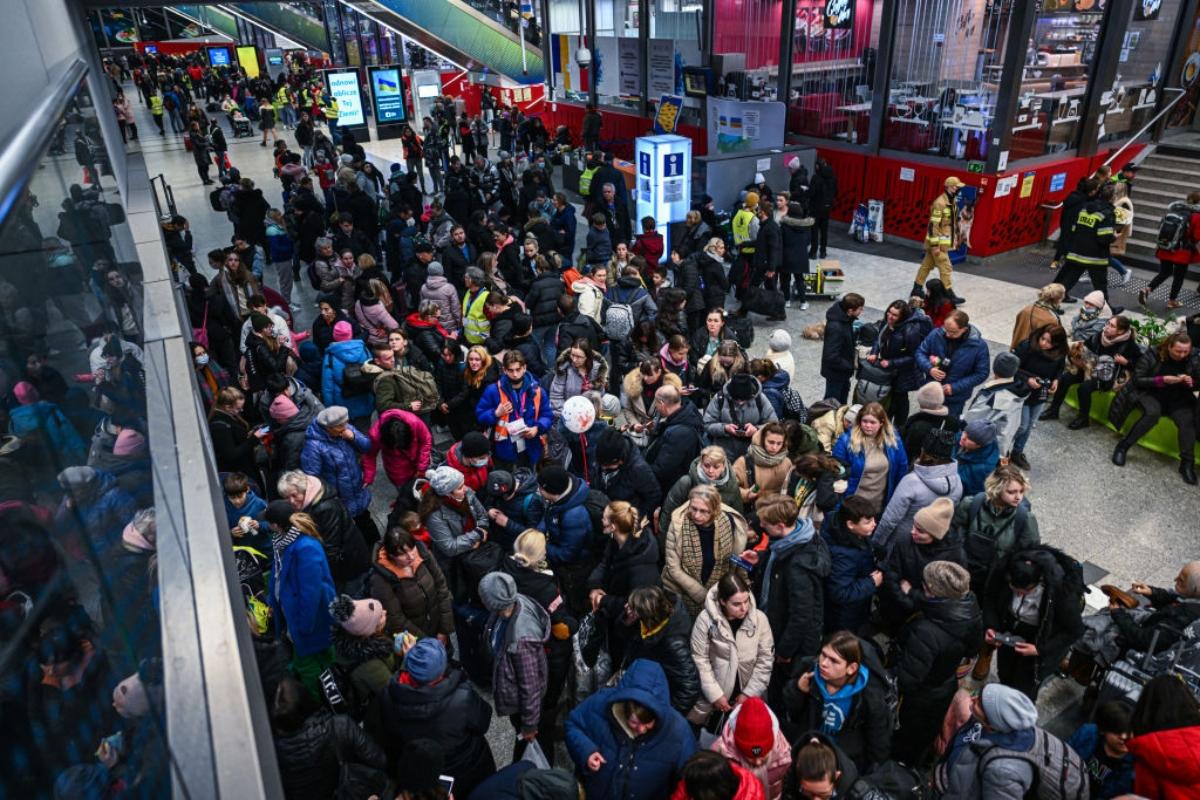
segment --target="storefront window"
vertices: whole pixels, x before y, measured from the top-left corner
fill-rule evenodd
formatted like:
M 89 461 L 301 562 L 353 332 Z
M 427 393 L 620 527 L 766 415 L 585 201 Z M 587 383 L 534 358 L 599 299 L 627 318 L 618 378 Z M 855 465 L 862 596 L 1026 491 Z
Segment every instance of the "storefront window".
M 1098 141 L 1102 143 L 1120 140 L 1129 137 L 1146 125 L 1153 116 L 1164 84 L 1164 69 L 1168 63 L 1163 57 L 1171 47 L 1180 10 L 1177 4 L 1155 4 L 1154 8 L 1140 1 L 1135 3 L 1129 23 L 1124 33 L 1114 86 L 1101 97 L 1101 113 L 1105 115 L 1097 133 Z
M 1005 48 L 1012 15 L 1011 3 L 970 0 L 901 0 L 898 4 L 891 77 L 883 131 L 883 148 L 968 160 L 985 160 L 1005 58 Z
M 1185 97 L 1178 101 L 1167 116 L 1167 131 L 1182 131 L 1200 127 L 1200 114 L 1196 111 L 1200 103 L 1200 9 L 1197 9 L 1195 16 L 1192 20 L 1183 53 L 1175 68 L 1179 72 L 1169 76 L 1168 85 L 1181 87 L 1185 92 Z
M 1090 77 L 1101 31 L 1104 14 L 1095 0 L 1044 0 L 1026 51 L 1019 87 L 1019 98 L 1012 129 L 1010 160 L 1062 152 L 1077 147 L 1085 110 Z
M 356 33 L 356 21 L 359 15 L 346 5 L 341 8 L 342 30 L 346 56 L 346 65 L 350 67 L 359 67 L 363 66 L 362 56 L 358 37 Z
M 820 0 L 798 0 L 796 17 L 793 27 L 793 59 L 787 126 L 788 133 L 860 143 L 867 142 L 871 107 L 871 101 L 883 3 L 870 0 L 848 0 L 841 5 Z

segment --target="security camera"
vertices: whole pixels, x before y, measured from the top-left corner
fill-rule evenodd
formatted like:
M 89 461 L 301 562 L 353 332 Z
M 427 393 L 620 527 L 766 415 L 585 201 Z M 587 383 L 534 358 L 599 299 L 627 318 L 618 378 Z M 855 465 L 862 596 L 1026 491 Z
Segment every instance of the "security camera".
M 592 55 L 590 51 L 587 47 L 581 47 L 576 51 L 575 60 L 580 67 L 586 67 L 590 66 L 592 59 Z

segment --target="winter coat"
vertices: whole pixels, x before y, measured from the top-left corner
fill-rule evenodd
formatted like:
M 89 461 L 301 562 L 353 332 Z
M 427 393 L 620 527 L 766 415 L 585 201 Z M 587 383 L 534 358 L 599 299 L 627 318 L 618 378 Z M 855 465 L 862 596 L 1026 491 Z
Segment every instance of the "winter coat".
M 40 400 L 31 404 L 15 407 L 9 413 L 9 433 L 22 438 L 22 455 L 29 458 L 32 452 L 39 461 L 65 466 L 85 463 L 88 447 L 58 406 L 45 400 Z
M 356 266 L 347 271 L 342 268 L 339 260 L 335 256 L 331 256 L 329 261 L 319 258 L 313 262 L 313 269 L 320 283 L 320 295 L 328 295 L 334 302 L 336 307 L 345 310 L 351 309 L 354 303 L 355 280 L 361 276 L 361 270 Z
M 781 236 L 782 256 L 782 270 L 792 275 L 801 277 L 809 272 L 809 262 L 808 253 L 813 223 L 812 218 L 800 218 L 785 216 L 778 221 Z
M 1120 640 L 1125 646 L 1144 652 L 1150 651 L 1153 637 L 1159 635 L 1154 652 L 1164 652 L 1179 640 L 1180 633 L 1200 616 L 1200 601 L 1184 598 L 1172 591 L 1152 586 L 1149 598 L 1150 614 L 1135 621 L 1125 609 L 1114 609 L 1111 613 L 1112 620 L 1119 632 Z
M 726 296 L 731 288 L 726 263 L 718 259 L 713 255 L 702 251 L 697 257 L 696 261 L 703 287 L 704 308 L 723 308 Z
M 577 564 L 587 561 L 590 557 L 593 538 L 598 532 L 594 531 L 591 519 L 585 504 L 589 491 L 588 483 L 579 478 L 571 476 L 569 488 L 560 499 L 546 506 L 543 517 L 536 527 L 546 533 L 548 560 L 554 565 Z
M 966 557 L 963 549 L 961 532 L 952 526 L 942 539 L 935 539 L 928 544 L 918 544 L 913 541 L 910 528 L 907 534 L 897 533 L 882 568 L 884 579 L 877 591 L 879 598 L 879 608 L 885 617 L 898 624 L 914 613 L 922 584 L 924 568 L 933 561 L 949 561 L 965 567 Z M 901 580 L 906 580 L 912 587 L 908 595 L 903 592 L 900 585 Z
M 248 422 L 240 416 L 233 416 L 217 409 L 208 421 L 218 471 L 225 472 L 239 471 L 251 476 L 257 473 L 255 454 L 258 443 L 257 439 L 250 435 L 251 428 Z
M 525 298 L 525 303 L 527 312 L 531 318 L 533 328 L 543 328 L 557 325 L 561 318 L 558 311 L 558 302 L 565 291 L 565 285 L 559 275 L 551 273 L 546 273 L 537 276 L 533 281 Z
M 858 779 L 858 769 L 854 763 L 831 737 L 824 735 L 819 729 L 805 732 L 796 739 L 797 743 L 792 752 L 793 761 L 795 761 L 799 750 L 812 739 L 816 739 L 833 751 L 836 760 L 838 777 L 834 783 L 835 797 L 849 797 Z M 783 800 L 810 800 L 807 794 L 802 795 L 793 770 L 785 777 Z
M 1161 389 L 1156 386 L 1156 376 L 1163 374 L 1163 365 L 1160 361 L 1156 349 L 1150 348 L 1137 361 L 1134 367 L 1133 376 L 1118 392 L 1109 409 L 1108 419 L 1119 431 L 1133 410 L 1138 405 L 1138 401 L 1145 395 L 1154 396 L 1169 388 L 1165 386 Z M 1187 360 L 1186 374 L 1193 376 L 1193 386 L 1200 386 L 1200 350 L 1194 348 Z
M 1026 381 L 1016 379 L 992 378 L 982 384 L 967 403 L 962 412 L 964 418 L 970 420 L 980 416 L 991 420 L 996 428 L 997 437 L 995 443 L 1001 453 L 1009 454 L 1021 422 L 1022 410 L 1030 394 Z
M 538 730 L 540 722 L 542 701 L 547 686 L 548 672 L 545 643 L 550 637 L 550 617 L 540 604 L 525 595 L 517 594 L 515 612 L 505 620 L 494 613 L 488 618 L 483 641 L 493 644 L 493 658 L 492 693 L 496 714 L 519 717 L 520 731 L 524 733 Z
M 368 435 L 372 445 L 363 458 L 363 480 L 369 486 L 375 479 L 378 456 L 382 450 L 384 470 L 393 486 L 400 487 L 416 477 L 423 477 L 430 464 L 432 437 L 428 427 L 417 415 L 398 409 L 392 409 L 382 413 L 372 426 Z M 382 442 L 381 428 L 392 419 L 398 419 L 410 427 L 412 435 L 409 447 L 404 451 L 385 448 Z
M 950 357 L 951 363 L 943 383 L 951 385 L 952 395 L 945 397 L 945 405 L 954 413 L 961 409 L 975 388 L 986 380 L 990 372 L 990 357 L 987 345 L 979 330 L 972 325 L 964 335 L 961 342 Z M 934 380 L 928 374 L 934 367 L 930 359 L 933 355 L 943 360 L 949 351 L 949 341 L 943 328 L 936 328 L 926 336 L 917 351 L 917 362 L 926 380 Z
M 265 340 L 257 334 L 253 334 L 248 338 L 245 356 L 245 369 L 248 389 L 251 394 L 265 390 L 267 377 L 272 374 L 286 375 L 288 361 L 294 357 L 294 352 L 281 344 L 273 352 Z
M 377 697 L 367 716 L 366 726 L 384 746 L 391 761 L 396 761 L 409 743 L 417 739 L 431 739 L 436 742 L 445 759 L 444 773 L 457 777 L 473 774 L 479 763 L 490 756 L 486 735 L 492 718 L 492 709 L 471 684 L 461 669 L 452 666 L 440 681 L 425 685 L 414 685 L 400 682 L 400 672 Z
M 810 425 L 817 434 L 822 447 L 827 454 L 832 452 L 833 447 L 846 430 L 844 419 L 849 409 L 849 405 L 841 405 L 814 418 L 810 416 Z
M 363 574 L 369 567 L 369 552 L 363 536 L 335 489 L 328 484 L 322 483 L 310 502 L 302 511 L 311 516 L 316 524 L 334 580 L 340 585 Z M 309 481 L 320 480 L 310 476 Z
M 736 790 L 729 800 L 766 800 L 767 796 L 761 782 L 751 770 L 736 761 L 731 760 L 730 766 L 738 782 Z M 681 780 L 670 796 L 670 800 L 691 800 L 692 796 L 687 791 L 687 784 Z
M 816 657 L 823 637 L 823 625 L 825 617 L 825 583 L 831 574 L 832 562 L 830 551 L 826 540 L 814 533 L 808 541 L 773 559 L 766 554 L 760 555 L 760 563 L 769 560 L 771 578 L 766 599 L 765 611 L 775 638 L 776 657 L 792 660 L 804 657 Z M 812 526 L 807 520 L 801 520 L 801 525 Z
M 869 575 L 878 568 L 869 538 L 858 537 L 848 531 L 839 511 L 827 517 L 822 535 L 829 547 L 831 562 L 830 576 L 825 580 L 826 630 L 830 632 L 845 630 L 857 632 L 869 618 L 871 603 L 877 588 Z
M 977 654 L 984 641 L 982 617 L 975 595 L 969 593 L 962 599 L 927 598 L 918 586 L 914 586 L 917 614 L 900 631 L 896 640 L 898 654 L 894 661 L 894 671 L 901 699 L 901 715 L 906 727 L 901 727 L 913 736 L 925 731 L 932 735 L 938 731 L 958 685 L 956 673 L 964 658 L 970 658 Z
M 812 213 L 817 217 L 829 217 L 838 193 L 838 186 L 836 177 L 831 167 L 827 164 L 815 166 L 810 183 L 810 198 Z
M 440 401 L 438 386 L 432 374 L 424 369 L 411 363 L 397 362 L 395 368 L 381 371 L 376 375 L 373 386 L 374 410 L 381 414 L 391 409 L 410 410 L 412 401 L 422 401 L 423 414 L 437 406 Z M 414 349 L 408 355 L 407 361 L 416 361 L 414 357 L 421 354 L 420 349 Z M 371 364 L 368 370 L 378 366 Z
M 782 244 L 780 227 L 772 214 L 760 223 L 755 243 L 754 260 L 755 269 L 760 273 L 777 272 L 782 264 Z
M 475 408 L 476 418 L 481 426 L 493 429 L 493 453 L 497 460 L 512 462 L 517 460 L 518 452 L 511 438 L 496 439 L 496 425 L 509 421 L 497 419 L 496 409 L 501 403 L 501 391 L 513 406 L 513 414 L 518 414 L 530 428 L 536 426 L 539 436 L 525 440 L 525 451 L 531 464 L 537 464 L 541 459 L 543 448 L 541 437 L 549 432 L 554 423 L 554 413 L 546 393 L 531 375 L 526 374 L 520 386 L 514 387 L 506 375 L 487 385 Z
M 550 406 L 555 414 L 561 414 L 562 408 L 568 398 L 581 395 L 585 392 L 583 377 L 570 361 L 570 348 L 566 348 L 559 354 L 554 370 L 554 375 L 549 391 Z M 597 353 L 593 355 L 593 363 L 591 368 L 588 388 L 603 392 L 607 390 L 609 369 L 607 362 L 601 354 Z
M 622 383 L 622 395 L 621 400 L 625 422 L 629 424 L 644 424 L 652 418 L 654 411 L 652 402 L 647 402 L 645 398 L 645 384 L 639 366 L 635 366 L 625 374 Z M 673 373 L 664 371 L 659 386 L 670 385 L 680 390 L 683 386 L 682 381 Z M 637 436 L 632 432 L 627 432 L 628 436 Z
M 972 588 L 980 592 L 992 567 L 1012 553 L 1039 544 L 1040 538 L 1036 516 L 1030 511 L 1024 512 L 1025 522 L 1024 531 L 1018 530 L 1017 521 L 1019 516 L 1016 509 L 1005 507 L 998 512 L 986 498 L 982 501 L 977 519 L 970 520 L 974 496 L 965 496 L 956 505 L 951 527 L 963 532 L 964 538 L 963 544 L 968 557 L 967 568 L 972 572 Z M 973 539 L 977 551 L 982 552 L 990 547 L 994 552 L 989 563 L 978 563 L 971 555 Z
M 617 279 L 615 286 L 611 286 L 607 292 L 607 298 L 610 303 L 621 303 L 628 304 L 632 311 L 635 324 L 645 321 L 655 321 L 657 314 L 657 306 L 653 298 L 643 285 L 640 278 L 631 276 L 622 276 Z
M 669 701 L 672 708 L 681 714 L 687 714 L 700 698 L 700 683 L 698 669 L 692 657 L 690 645 L 692 621 L 683 604 L 674 594 L 668 592 L 666 596 L 676 602 L 669 618 L 647 635 L 641 628 L 641 622 L 636 620 L 630 625 L 624 626 L 625 649 L 622 667 L 629 668 L 635 661 L 643 659 L 655 662 L 664 670 L 669 688 Z
M 954 456 L 957 462 L 957 468 L 962 486 L 963 496 L 969 496 L 983 492 L 986 478 L 992 473 L 999 464 L 1000 452 L 997 442 L 993 441 L 986 446 L 978 448 L 972 451 L 967 451 L 956 447 Z
M 820 374 L 827 379 L 847 379 L 855 371 L 855 355 L 854 318 L 850 317 L 840 302 L 834 302 L 826 311 L 826 324 L 822 347 Z
M 311 329 L 313 342 L 323 354 L 333 342 L 333 327 L 337 322 L 344 321 L 350 323 L 354 332 L 354 338 L 358 338 L 360 332 L 356 321 L 351 319 L 342 308 L 335 308 L 336 316 L 333 325 L 326 322 L 324 318 L 318 314 L 314 321 Z
M 664 547 L 665 563 L 662 584 L 665 589 L 680 594 L 689 613 L 697 613 L 702 608 L 709 589 L 731 570 L 729 558 L 746 550 L 749 526 L 744 517 L 733 509 L 723 504 L 714 519 L 713 548 L 713 567 L 706 581 L 702 581 L 702 549 L 698 529 L 688 516 L 689 506 L 684 504 L 675 509 L 669 519 Z M 728 540 L 722 543 L 719 526 L 728 523 Z
M 872 545 L 875 550 L 886 555 L 895 543 L 909 537 L 916 512 L 932 504 L 937 498 L 946 497 L 957 503 L 963 495 L 961 480 L 957 471 L 957 465 L 952 461 L 948 464 L 929 466 L 919 464 L 899 481 L 878 523 L 872 538 Z
M 887 369 L 894 375 L 893 392 L 908 392 L 918 389 L 926 381 L 916 360 L 916 355 L 921 343 L 932 328 L 932 321 L 918 310 L 899 323 L 895 330 L 883 324 L 878 338 L 870 352 L 889 362 Z
M 778 368 L 773 376 L 762 384 L 762 390 L 764 394 L 771 403 L 779 420 L 784 419 L 786 404 L 784 392 L 790 388 L 791 380 L 789 373 Z
M 848 471 L 846 478 L 848 483 L 845 495 L 855 494 L 866 465 L 866 451 L 855 451 L 851 449 L 852 429 L 841 434 L 833 448 L 832 455 L 846 466 Z M 889 464 L 886 489 L 884 496 L 884 504 L 888 503 L 908 469 L 907 456 L 902 446 L 898 443 L 891 445 L 885 445 L 883 449 Z
M 665 419 L 659 419 L 654 436 L 645 452 L 646 459 L 659 483 L 664 490 L 671 486 L 676 479 L 699 454 L 703 446 L 704 424 L 700 414 L 690 402 L 685 401 L 677 411 Z
M 275 223 L 271 223 L 266 226 L 266 235 L 268 250 L 268 261 L 272 263 L 291 262 L 294 250 L 294 245 L 285 228 Z
M 439 318 L 433 321 L 424 320 L 415 312 L 409 314 L 404 323 L 404 333 L 412 344 L 407 354 L 419 353 L 423 360 L 429 363 L 428 369 L 422 364 L 412 364 L 431 374 L 441 359 L 442 349 L 451 335 L 452 329 L 447 329 Z
M 463 502 L 464 510 L 457 509 L 444 499 L 425 521 L 436 560 L 450 584 L 451 590 L 457 597 L 460 580 L 457 567 L 457 557 L 467 552 L 484 539 L 489 526 L 486 510 L 473 490 L 468 489 Z M 465 509 L 469 509 L 470 514 L 474 519 L 475 526 L 468 529 Z
M 671 487 L 662 503 L 660 519 L 669 520 L 677 508 L 687 505 L 691 488 L 705 484 L 714 486 L 720 494 L 722 503 L 740 514 L 744 514 L 744 510 L 739 483 L 728 463 L 720 483 L 713 483 L 703 476 L 700 456 L 692 461 L 687 473 L 679 478 Z
M 372 566 L 368 584 L 368 595 L 380 601 L 387 614 L 386 632 L 392 635 L 406 630 L 419 638 L 455 632 L 451 604 L 451 596 L 443 573 L 424 544 L 417 541 L 416 548 L 422 560 L 412 577 L 402 577 L 395 572 L 394 565 L 380 558 L 381 546 L 376 544 L 371 560 Z
M 604 492 L 610 501 L 621 500 L 631 503 L 644 518 L 649 518 L 662 502 L 663 493 L 656 481 L 648 480 L 649 468 L 639 447 L 635 446 L 628 438 L 620 437 L 621 444 L 624 449 L 621 468 L 611 472 L 598 469 L 593 474 L 593 481 L 598 489 Z M 619 436 L 614 431 L 606 435 Z
M 314 404 L 306 406 L 297 404 L 299 409 L 297 414 L 282 423 L 271 422 L 271 464 L 272 474 L 279 475 L 286 471 L 299 469 L 302 454 L 307 438 L 308 427 L 315 421 L 316 414 L 320 412 Z
M 1060 312 L 1041 301 L 1037 301 L 1021 309 L 1015 319 L 1010 349 L 1015 350 L 1020 343 L 1027 341 L 1033 332 L 1044 325 L 1061 322 L 1060 317 Z
M 326 407 L 337 405 L 346 407 L 352 419 L 368 417 L 373 413 L 375 399 L 372 392 L 365 392 L 349 397 L 344 396 L 342 385 L 344 371 L 348 365 L 362 365 L 371 359 L 369 351 L 361 340 L 352 339 L 347 341 L 331 343 L 324 353 L 322 367 L 322 398 Z
M 1098 781 L 1099 797 L 1107 800 L 1132 793 L 1135 779 L 1135 758 L 1132 753 L 1127 753 L 1120 760 L 1115 768 L 1107 771 L 1106 775 Z M 1083 760 L 1085 764 L 1095 755 L 1104 756 L 1102 751 L 1104 739 L 1095 723 L 1085 723 L 1074 732 L 1067 743 Z M 1199 774 L 1194 780 L 1200 780 Z M 1097 780 L 1093 777 L 1093 784 Z
M 321 478 L 323 482 L 334 487 L 346 506 L 351 517 L 356 517 L 368 510 L 371 500 L 371 495 L 364 485 L 360 457 L 371 449 L 371 442 L 364 434 L 350 427 L 354 434 L 353 442 L 340 438 L 335 439 L 314 419 L 308 428 L 307 439 L 301 455 L 301 469 L 308 475 Z
M 731 460 L 735 460 L 746 452 L 751 440 L 746 438 L 730 436 L 725 429 L 725 424 L 743 425 L 752 424 L 759 428 L 766 423 L 777 420 L 774 408 L 762 392 L 761 387 L 757 387 L 755 396 L 746 402 L 735 401 L 729 393 L 728 381 L 713 397 L 707 405 L 704 414 L 704 426 L 713 443 L 723 448 Z
M 1148 733 L 1129 740 L 1128 747 L 1135 757 L 1134 792 L 1140 796 L 1165 800 L 1195 800 L 1199 795 L 1196 788 L 1200 785 L 1200 726 L 1190 726 Z
M 389 332 L 399 328 L 399 323 L 388 311 L 382 302 L 378 300 L 366 303 L 360 300 L 354 304 L 354 316 L 367 336 L 367 345 L 376 345 L 387 344 Z
M 657 539 L 649 529 L 643 529 L 639 535 L 629 537 L 624 544 L 619 546 L 613 537 L 606 544 L 602 557 L 590 574 L 587 581 L 588 590 L 601 589 L 608 595 L 619 599 L 622 607 L 625 599 L 634 589 L 659 585 L 660 572 L 658 564 L 659 550 Z
M 695 740 L 685 719 L 668 705 L 669 690 L 666 676 L 660 666 L 652 661 L 640 660 L 631 664 L 616 687 L 604 689 L 590 696 L 568 715 L 565 725 L 566 745 L 588 800 L 656 800 L 667 796 L 678 778 L 684 764 L 696 750 Z M 652 710 L 658 723 L 643 736 L 635 738 L 614 714 L 624 701 L 633 701 Z M 591 754 L 599 752 L 605 763 L 595 772 L 588 770 L 585 763 Z
M 641 256 L 653 270 L 664 257 L 665 247 L 665 242 L 662 235 L 656 231 L 649 231 L 637 235 L 631 251 L 634 255 Z
M 712 230 L 702 219 L 694 226 L 687 227 L 681 232 L 679 241 L 674 247 L 684 259 L 701 253 L 712 237 Z
M 755 506 L 762 499 L 778 494 L 784 489 L 787 476 L 792 468 L 792 463 L 786 456 L 786 448 L 781 455 L 785 456 L 777 466 L 765 466 L 756 462 L 753 463 L 753 479 L 751 479 L 751 456 L 748 452 L 733 463 L 733 472 L 741 490 L 745 491 L 757 486 L 758 497 L 754 502 Z M 761 427 L 751 438 L 751 443 L 761 447 L 764 441 Z
M 289 800 L 324 800 L 337 795 L 341 776 L 339 765 L 343 762 L 366 766 L 381 771 L 386 767 L 384 751 L 350 716 L 334 714 L 322 707 L 305 720 L 301 729 L 291 734 L 275 733 L 274 742 L 284 796 Z
M 785 780 L 792 764 L 791 744 L 780 728 L 779 722 L 774 712 L 768 709 L 771 718 L 774 740 L 766 761 L 763 765 L 756 767 L 747 762 L 736 742 L 736 725 L 742 706 L 738 706 L 731 712 L 725 725 L 718 738 L 713 743 L 711 749 L 727 758 L 736 771 L 745 770 L 761 790 L 765 782 L 766 787 L 765 796 L 777 800 L 782 794 Z M 748 697 L 757 695 L 751 695 L 743 691 Z M 741 795 L 735 795 L 735 799 Z
M 277 635 L 281 635 L 285 628 L 293 644 L 295 655 L 301 657 L 319 653 L 331 646 L 331 627 L 334 623 L 327 608 L 336 595 L 334 582 L 322 543 L 315 538 L 301 534 L 279 557 L 279 572 L 272 571 L 268 596 Z
M 1029 377 L 1050 381 L 1057 379 L 1065 364 L 1065 353 L 1057 355 L 1044 351 L 1028 339 L 1018 344 L 1015 351 L 1020 363 L 1015 379 L 1017 385 L 1022 388 L 1021 394 L 1025 397 L 1024 404 L 1031 405 L 1046 401 L 1050 393 L 1048 388 L 1044 391 L 1037 390 L 1027 391 Z
M 765 696 L 774 663 L 774 638 L 766 615 L 757 609 L 752 592 L 750 596 L 750 609 L 736 634 L 722 611 L 717 596 L 718 588 L 715 584 L 708 590 L 703 608 L 697 616 L 691 632 L 691 653 L 699 674 L 701 696 L 689 716 L 695 721 L 706 719 L 714 702 L 723 697 L 732 704 L 735 685 L 740 685 L 740 693 L 748 697 Z
M 960 419 L 946 414 L 936 414 L 923 411 L 919 411 L 908 418 L 900 430 L 900 435 L 903 440 L 905 451 L 910 463 L 914 463 L 921 453 L 926 438 L 931 430 L 944 430 L 956 433 L 960 431 L 965 427 L 965 423 Z

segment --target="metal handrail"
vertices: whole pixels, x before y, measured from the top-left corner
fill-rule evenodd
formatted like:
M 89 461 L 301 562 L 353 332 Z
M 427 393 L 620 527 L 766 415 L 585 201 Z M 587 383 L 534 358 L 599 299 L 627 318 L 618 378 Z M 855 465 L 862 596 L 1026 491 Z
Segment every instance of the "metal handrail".
M 1181 99 L 1187 94 L 1186 90 L 1178 87 L 1165 87 L 1163 91 L 1174 91 L 1179 93 L 1175 98 L 1168 103 L 1147 123 L 1135 134 L 1131 137 L 1107 159 L 1103 162 L 1103 166 L 1108 166 L 1128 147 L 1147 131 Z
M 87 72 L 87 63 L 80 59 L 75 59 L 51 86 L 41 101 L 25 115 L 25 122 L 8 140 L 0 153 L 0 222 L 6 217 L 17 197 L 41 163 L 42 152 L 48 145 L 67 107 L 77 94 Z

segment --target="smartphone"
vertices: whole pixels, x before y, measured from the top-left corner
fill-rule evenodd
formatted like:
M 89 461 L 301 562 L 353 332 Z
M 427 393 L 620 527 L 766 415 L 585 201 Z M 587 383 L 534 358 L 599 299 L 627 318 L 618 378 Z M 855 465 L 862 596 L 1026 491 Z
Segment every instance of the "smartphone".
M 256 430 L 256 434 L 259 436 L 263 436 L 267 435 L 270 431 L 270 425 L 263 425 Z
M 731 563 L 749 573 L 753 571 L 754 565 L 737 554 L 735 554 L 728 557 Z
M 995 642 L 1003 646 L 1012 647 L 1018 644 L 1025 643 L 1024 639 L 1018 635 L 1000 633 L 995 635 Z
M 454 782 L 454 777 L 446 775 L 439 775 L 439 782 L 445 789 L 448 794 L 452 793 Z

